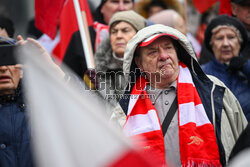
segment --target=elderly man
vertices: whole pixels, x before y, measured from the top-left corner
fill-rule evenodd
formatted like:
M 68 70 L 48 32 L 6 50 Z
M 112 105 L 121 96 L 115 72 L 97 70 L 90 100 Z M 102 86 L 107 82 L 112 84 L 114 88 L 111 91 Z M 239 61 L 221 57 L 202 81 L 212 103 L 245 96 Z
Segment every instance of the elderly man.
M 212 75 L 220 79 L 234 94 L 239 101 L 246 117 L 249 122 L 250 120 L 250 100 L 249 102 L 250 94 L 250 83 L 249 85 L 250 77 L 250 60 L 245 58 L 241 53 L 246 45 L 247 41 L 247 34 L 243 24 L 236 19 L 229 17 L 225 15 L 221 15 L 212 20 L 208 26 L 205 32 L 205 44 L 208 49 L 213 53 L 213 57 L 211 61 L 204 65 L 202 67 L 205 73 Z
M 0 166 L 8 167 L 12 167 L 16 166 L 21 167 L 29 167 L 33 166 L 30 144 L 30 134 L 25 109 L 26 111 L 26 106 L 24 101 L 21 81 L 23 76 L 22 65 L 16 64 L 12 54 L 15 46 L 7 46 L 6 42 L 5 45 L 0 45 L 0 94 Z
M 161 25 L 153 25 L 140 30 L 128 43 L 124 57 L 124 63 L 123 68 L 128 85 L 127 90 L 120 102 L 113 112 L 111 119 L 117 121 L 124 127 L 124 131 L 127 136 L 143 136 L 146 140 L 136 140 L 136 143 L 144 148 L 145 152 L 151 153 L 157 157 L 161 163 L 169 163 L 175 166 L 187 165 L 196 166 L 202 164 L 214 166 L 225 165 L 231 150 L 237 138 L 246 125 L 246 119 L 237 100 L 228 88 L 220 81 L 214 77 L 207 77 L 197 62 L 192 46 L 184 35 L 175 29 Z

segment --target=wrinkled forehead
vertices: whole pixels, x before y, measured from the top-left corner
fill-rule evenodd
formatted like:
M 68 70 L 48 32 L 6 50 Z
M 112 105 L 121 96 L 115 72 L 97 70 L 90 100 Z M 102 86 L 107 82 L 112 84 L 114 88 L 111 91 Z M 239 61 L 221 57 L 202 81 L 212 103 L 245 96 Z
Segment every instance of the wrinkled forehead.
M 232 36 L 236 36 L 238 40 L 239 43 L 242 43 L 243 42 L 242 37 L 239 31 L 239 30 L 232 26 L 226 26 L 222 25 L 224 26 L 218 26 L 212 30 L 212 37 L 210 43 L 210 44 L 214 41 L 216 37 L 224 36 L 228 36 L 228 35 Z

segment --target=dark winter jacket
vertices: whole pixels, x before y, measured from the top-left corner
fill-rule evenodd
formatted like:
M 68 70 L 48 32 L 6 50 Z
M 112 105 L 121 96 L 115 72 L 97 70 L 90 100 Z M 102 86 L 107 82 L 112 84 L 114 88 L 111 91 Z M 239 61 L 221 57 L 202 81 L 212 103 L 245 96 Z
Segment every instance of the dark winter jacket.
M 125 82 L 123 73 L 122 69 L 123 63 L 123 61 L 115 59 L 113 55 L 113 54 L 109 38 L 107 38 L 102 41 L 98 47 L 97 51 L 95 55 L 96 71 L 97 76 L 99 85 L 98 88 L 99 93 L 101 94 L 104 99 L 111 103 L 111 105 L 116 105 L 116 103 L 120 100 L 119 95 L 122 95 L 123 91 L 125 87 Z
M 239 101 L 241 105 L 243 111 L 248 121 L 250 121 L 250 71 L 250 60 L 248 60 L 248 62 L 244 64 L 243 69 L 243 70 L 236 72 L 234 72 L 228 71 L 228 66 L 220 63 L 213 57 L 211 61 L 204 65 L 202 65 L 202 68 L 206 74 L 212 75 L 216 77 L 222 81 L 233 93 Z
M 0 96 L 0 154 L 0 167 L 33 167 L 33 160 L 31 155 L 30 130 L 26 114 L 26 107 L 24 101 L 22 92 L 19 86 L 15 95 L 10 95 Z
M 72 36 L 69 44 L 64 57 L 63 59 L 63 63 L 64 63 L 74 72 L 81 78 L 83 78 L 85 71 L 86 73 L 87 67 L 84 51 L 82 45 L 82 43 L 80 35 L 80 31 L 76 31 Z M 96 34 L 94 28 L 91 26 L 89 29 L 91 41 L 92 49 L 94 49 L 95 38 Z

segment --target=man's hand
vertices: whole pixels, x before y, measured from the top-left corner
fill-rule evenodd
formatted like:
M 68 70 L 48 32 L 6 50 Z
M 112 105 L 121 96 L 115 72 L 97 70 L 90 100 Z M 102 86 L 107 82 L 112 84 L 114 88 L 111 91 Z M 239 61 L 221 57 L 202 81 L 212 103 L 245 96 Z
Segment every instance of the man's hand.
M 27 38 L 27 40 L 25 40 L 21 37 L 23 36 L 18 35 L 17 38 L 19 46 L 20 45 L 25 45 L 29 47 L 31 48 L 29 49 L 32 49 L 38 54 L 42 56 L 43 56 L 43 57 L 49 65 L 55 69 L 61 77 L 62 78 L 64 78 L 65 74 L 61 68 L 53 61 L 50 55 L 44 47 L 36 40 L 31 38 Z

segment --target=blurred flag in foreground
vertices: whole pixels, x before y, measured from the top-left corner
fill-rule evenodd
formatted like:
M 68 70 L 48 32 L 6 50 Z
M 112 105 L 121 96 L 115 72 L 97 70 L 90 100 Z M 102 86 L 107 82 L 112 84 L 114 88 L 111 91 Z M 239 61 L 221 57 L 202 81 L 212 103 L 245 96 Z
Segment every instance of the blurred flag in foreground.
M 28 106 L 28 112 L 30 120 L 32 136 L 35 153 L 35 159 L 38 165 L 44 167 L 77 167 L 84 166 L 89 167 L 110 166 L 114 167 L 121 166 L 139 166 L 150 167 L 149 163 L 133 149 L 131 144 L 117 131 L 108 124 L 103 114 L 104 106 L 88 91 L 78 90 L 60 79 L 54 68 L 50 66 L 46 58 L 36 52 L 32 52 L 32 48 L 24 48 L 22 56 L 19 58 L 23 61 L 25 69 L 24 73 L 25 77 L 24 83 Z

